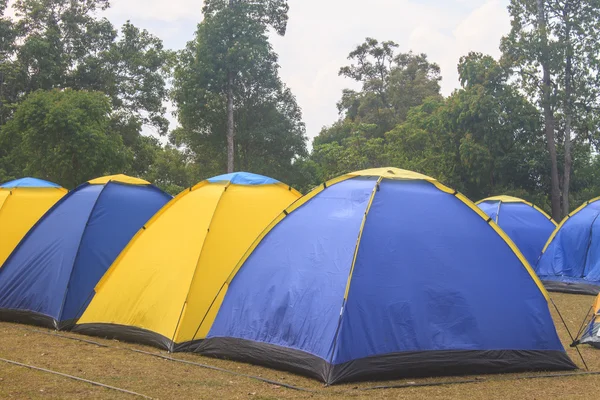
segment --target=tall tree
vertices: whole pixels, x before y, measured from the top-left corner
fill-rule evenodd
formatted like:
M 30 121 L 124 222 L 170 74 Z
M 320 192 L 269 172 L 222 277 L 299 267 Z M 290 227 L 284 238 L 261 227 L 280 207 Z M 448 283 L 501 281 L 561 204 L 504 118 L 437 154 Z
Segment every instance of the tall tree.
M 570 194 L 573 159 L 573 140 L 578 141 L 589 138 L 585 124 L 580 123 L 591 116 L 587 112 L 591 107 L 597 110 L 600 88 L 600 0 L 548 0 L 548 10 L 549 18 L 553 23 L 552 35 L 556 38 L 559 63 L 557 83 L 560 89 L 560 104 L 564 121 L 564 169 L 562 187 L 562 207 L 563 215 L 568 214 L 570 209 Z
M 341 100 L 338 104 L 338 108 L 344 117 L 352 121 L 377 125 L 376 135 L 381 137 L 386 132 L 405 119 L 409 109 L 422 103 L 425 98 L 432 96 L 439 96 L 440 87 L 439 83 L 441 79 L 439 65 L 428 62 L 426 54 L 400 53 L 396 55 L 395 50 L 398 46 L 395 42 L 389 41 L 380 42 L 372 38 L 367 38 L 365 42 L 356 47 L 347 57 L 353 64 L 340 68 L 339 75 L 352 79 L 362 86 L 359 92 L 345 88 Z
M 504 59 L 515 68 L 522 87 L 533 101 L 537 101 L 543 111 L 547 146 L 551 167 L 551 201 L 553 218 L 559 219 L 570 211 L 569 195 L 572 171 L 572 136 L 575 129 L 579 131 L 575 137 L 583 141 L 589 134 L 589 109 L 596 107 L 598 88 L 598 71 L 600 4 L 599 0 L 512 0 L 509 7 L 512 24 L 511 33 L 502 40 Z M 562 180 L 559 174 L 559 164 L 557 146 L 564 152 Z
M 545 0 L 512 0 L 508 9 L 512 20 L 511 24 L 512 28 L 510 34 L 502 40 L 502 49 L 506 58 L 519 69 L 521 83 L 532 98 L 538 97 L 543 110 L 546 140 L 548 150 L 551 163 L 551 193 L 552 215 L 554 219 L 560 220 L 561 212 L 560 189 L 555 134 L 555 96 L 552 84 L 551 76 L 554 60 L 550 51 Z M 542 75 L 540 78 L 537 70 L 541 69 Z
M 224 169 L 233 172 L 235 159 L 242 165 L 258 172 L 272 170 L 276 173 L 281 172 L 281 166 L 290 167 L 295 157 L 305 154 L 304 125 L 301 121 L 301 113 L 292 94 L 279 79 L 277 57 L 268 40 L 268 29 L 273 27 L 280 36 L 286 32 L 288 6 L 286 0 L 255 1 L 245 0 L 210 0 L 205 3 L 204 12 L 205 18 L 199 25 L 195 38 L 180 55 L 180 60 L 175 69 L 173 99 L 178 107 L 178 117 L 182 128 L 176 132 L 176 142 L 187 145 L 201 158 L 220 159 L 220 153 L 226 154 Z

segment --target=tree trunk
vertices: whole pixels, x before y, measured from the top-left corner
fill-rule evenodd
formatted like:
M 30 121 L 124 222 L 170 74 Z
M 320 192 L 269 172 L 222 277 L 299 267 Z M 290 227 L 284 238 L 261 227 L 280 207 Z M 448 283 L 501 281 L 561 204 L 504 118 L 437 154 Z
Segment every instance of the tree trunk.
M 565 115 L 564 164 L 563 184 L 562 205 L 562 216 L 565 217 L 569 212 L 570 205 L 569 202 L 570 178 L 572 164 L 571 143 L 572 111 L 572 73 L 572 60 L 573 54 L 570 34 L 571 28 L 569 17 L 569 7 L 566 3 L 562 14 L 566 25 L 565 34 L 565 40 L 567 49 L 565 71 L 565 103 L 564 105 Z
M 555 139 L 555 125 L 554 116 L 550 100 L 551 86 L 551 81 L 549 67 L 549 57 L 547 33 L 544 6 L 544 0 L 537 0 L 538 22 L 538 27 L 541 38 L 541 57 L 540 62 L 543 71 L 542 94 L 542 102 L 544 114 L 545 130 L 546 140 L 551 162 L 551 194 L 552 216 L 557 221 L 561 219 L 560 184 L 559 185 L 558 166 Z
M 234 140 L 235 135 L 234 126 L 234 118 L 233 111 L 234 113 L 233 94 L 233 73 L 228 71 L 227 94 L 227 172 L 230 173 L 234 172 L 234 149 L 235 151 Z
M 227 146 L 227 173 L 233 173 L 234 171 L 235 138 L 234 119 L 234 104 L 233 96 L 234 74 L 230 69 L 227 73 L 227 122 L 226 126 Z M 229 7 L 233 7 L 236 1 L 237 0 L 229 0 Z
M 570 208 L 569 199 L 570 181 L 570 177 L 572 164 L 571 145 L 571 131 L 572 117 L 570 111 L 566 111 L 565 122 L 565 138 L 564 149 L 565 153 L 564 162 L 563 190 L 562 199 L 562 218 L 569 214 Z

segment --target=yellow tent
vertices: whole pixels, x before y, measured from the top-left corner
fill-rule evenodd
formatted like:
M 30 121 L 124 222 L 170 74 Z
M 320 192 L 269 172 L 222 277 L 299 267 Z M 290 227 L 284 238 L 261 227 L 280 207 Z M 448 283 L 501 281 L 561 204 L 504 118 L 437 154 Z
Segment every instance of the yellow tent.
M 45 213 L 51 207 L 66 194 L 67 190 L 55 184 L 34 178 L 23 178 L 0 185 L 0 268 L 14 249 L 29 230 Z
M 95 288 L 95 295 L 74 330 L 84 333 L 152 344 L 172 351 L 206 334 L 197 330 L 204 318 L 214 319 L 215 310 L 207 315 L 215 298 L 238 262 L 257 237 L 283 210 L 300 197 L 299 193 L 288 186 L 269 178 L 247 173 L 235 173 L 208 179 L 181 193 L 154 216 L 127 246 Z

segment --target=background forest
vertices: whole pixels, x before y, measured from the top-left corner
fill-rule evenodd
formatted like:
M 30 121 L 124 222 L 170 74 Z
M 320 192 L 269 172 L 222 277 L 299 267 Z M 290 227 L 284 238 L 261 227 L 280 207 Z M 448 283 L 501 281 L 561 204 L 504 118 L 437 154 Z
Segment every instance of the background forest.
M 11 3 L 16 17 L 9 17 L 7 0 L 0 0 L 0 182 L 29 175 L 54 181 L 70 189 L 91 178 L 119 172 L 142 177 L 174 194 L 205 178 L 237 169 L 272 176 L 305 192 L 325 180 L 350 171 L 390 165 L 431 175 L 475 200 L 501 193 L 525 198 L 548 210 L 557 220 L 584 201 L 600 195 L 599 121 L 600 113 L 600 0 L 512 0 L 508 9 L 512 30 L 498 43 L 503 55 L 498 59 L 479 53 L 464 54 L 457 66 L 461 87 L 445 98 L 440 92 L 441 70 L 425 53 L 398 51 L 400 38 L 368 38 L 348 51 L 348 60 L 338 71 L 356 90 L 343 90 L 338 101 L 339 119 L 324 128 L 309 144 L 300 108 L 292 92 L 279 77 L 278 57 L 268 38 L 286 33 L 289 8 L 287 0 L 206 0 L 196 32 L 183 50 L 166 49 L 159 37 L 128 22 L 118 28 L 101 15 L 109 6 L 108 0 L 16 0 Z M 168 124 L 167 102 L 173 103 L 177 126 Z

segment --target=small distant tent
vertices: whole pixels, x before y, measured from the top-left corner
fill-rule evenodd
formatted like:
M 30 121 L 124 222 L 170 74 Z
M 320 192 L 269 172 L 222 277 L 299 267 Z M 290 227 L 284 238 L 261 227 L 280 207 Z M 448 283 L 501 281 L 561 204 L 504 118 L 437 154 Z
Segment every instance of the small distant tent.
M 596 299 L 592 308 L 592 318 L 588 325 L 583 331 L 580 338 L 575 341 L 574 345 L 585 344 L 589 344 L 595 347 L 600 349 L 600 294 L 596 298 Z
M 595 295 L 600 292 L 600 218 L 600 197 L 587 202 L 564 218 L 549 239 L 537 264 L 536 272 L 548 290 L 562 292 Z
M 306 374 L 330 384 L 364 379 L 392 379 L 406 376 L 572 369 L 576 368 L 563 349 L 550 314 L 545 290 L 517 248 L 485 214 L 463 195 L 424 175 L 394 168 L 384 168 L 351 173 L 325 183 L 289 207 L 263 232 L 214 299 L 218 312 L 213 322 L 208 316 L 202 323 L 210 327 L 207 337 L 194 350 L 206 355 L 250 362 Z
M 95 295 L 74 330 L 82 333 L 150 344 L 173 351 L 181 350 L 194 341 L 205 336 L 207 332 L 200 327 L 205 319 L 214 319 L 214 315 L 208 313 L 224 283 L 241 258 L 260 233 L 285 209 L 300 197 L 299 193 L 290 187 L 273 179 L 249 173 L 239 172 L 208 179 L 181 193 L 161 210 L 130 243 L 95 288 Z
M 116 175 L 92 180 L 80 186 L 66 195 L 48 211 L 28 233 L 9 257 L 0 271 L 0 320 L 32 323 L 58 329 L 69 327 L 80 314 L 87 303 L 95 285 L 133 236 L 171 197 L 167 194 L 143 180 L 121 175 Z
M 35 178 L 23 178 L 9 182 L 0 185 L 0 267 L 28 231 L 50 207 L 66 194 L 67 190 L 56 184 Z
M 542 210 L 533 204 L 517 197 L 507 196 L 498 196 L 485 199 L 475 204 L 494 220 L 517 246 L 531 266 L 535 266 L 546 242 L 556 227 L 556 222 L 547 214 Z

